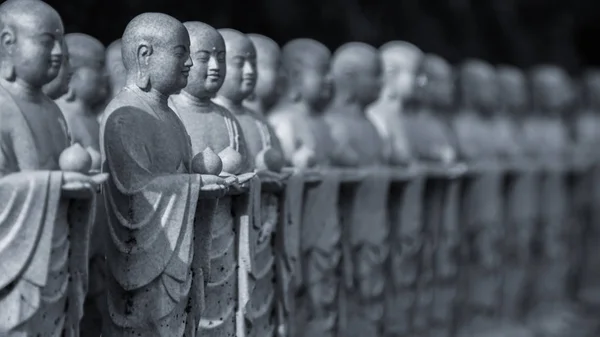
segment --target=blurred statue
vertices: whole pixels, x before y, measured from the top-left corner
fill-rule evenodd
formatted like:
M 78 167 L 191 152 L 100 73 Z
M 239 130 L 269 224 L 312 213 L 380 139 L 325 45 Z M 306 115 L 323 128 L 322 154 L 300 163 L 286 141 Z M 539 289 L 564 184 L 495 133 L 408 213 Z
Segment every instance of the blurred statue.
M 80 336 L 79 323 L 83 315 L 83 305 L 88 283 L 88 255 L 91 227 L 94 216 L 94 199 L 97 186 L 106 179 L 106 175 L 88 176 L 92 158 L 80 145 L 71 146 L 67 124 L 56 104 L 42 92 L 42 87 L 56 78 L 64 61 L 63 40 L 63 24 L 59 14 L 50 6 L 40 0 L 7 0 L 0 5 L 0 26 L 2 38 L 0 44 L 0 158 L 0 270 L 0 336 Z
M 582 262 L 582 269 L 580 285 L 580 290 L 578 296 L 581 300 L 593 303 L 600 303 L 600 270 L 596 267 L 600 262 L 600 228 L 597 224 L 600 219 L 600 211 L 597 206 L 600 201 L 600 171 L 597 164 L 599 159 L 596 151 L 600 143 L 600 69 L 592 68 L 585 72 L 582 79 L 582 86 L 583 102 L 576 119 L 576 137 L 578 153 L 581 159 L 587 163 L 591 162 L 593 166 L 581 181 L 581 191 L 574 197 L 579 199 L 582 207 L 576 210 L 577 214 L 585 216 L 582 231 L 584 243 L 580 255 Z
M 305 168 L 315 166 L 325 166 L 329 164 L 330 155 L 333 150 L 333 142 L 329 128 L 324 119 L 324 108 L 331 101 L 332 85 L 329 73 L 331 54 L 327 47 L 317 41 L 309 39 L 297 39 L 289 42 L 282 48 L 282 92 L 279 99 L 269 116 L 269 120 L 281 142 L 286 160 L 296 167 Z
M 409 296 L 414 298 L 412 305 L 414 311 L 411 324 L 411 332 L 418 335 L 443 335 L 449 333 L 453 323 L 459 261 L 457 259 L 460 237 L 457 214 L 459 186 L 450 173 L 452 168 L 456 163 L 456 155 L 451 132 L 447 120 L 453 104 L 454 94 L 453 71 L 447 61 L 435 55 L 428 54 L 423 57 L 418 66 L 414 92 L 406 111 L 407 133 L 413 154 L 425 167 L 439 168 L 426 176 L 416 179 L 409 185 L 410 193 L 406 200 L 414 200 L 413 212 L 402 231 L 404 254 L 402 268 L 406 274 L 405 284 L 407 288 L 416 289 L 415 293 Z M 433 245 L 438 240 L 437 249 Z
M 100 170 L 99 128 L 96 105 L 104 100 L 107 94 L 107 85 L 104 74 L 105 54 L 105 49 L 101 42 L 89 35 L 78 33 L 72 33 L 65 36 L 65 42 L 69 50 L 69 62 L 73 74 L 69 83 L 69 92 L 57 99 L 57 103 L 64 115 L 72 135 L 74 141 L 79 143 L 89 151 L 92 157 L 92 169 Z
M 281 56 L 282 88 L 279 100 L 269 115 L 269 120 L 281 142 L 286 160 L 296 168 L 305 170 L 315 167 L 321 168 L 318 186 L 306 183 L 300 208 L 302 213 L 299 235 L 298 260 L 294 266 L 287 264 L 279 266 L 281 295 L 278 318 L 283 321 L 287 321 L 289 337 L 295 334 L 305 336 L 322 335 L 329 336 L 335 333 L 338 278 L 337 274 L 340 257 L 339 246 L 340 233 L 338 209 L 339 176 L 326 169 L 333 146 L 333 141 L 322 112 L 331 97 L 331 83 L 328 72 L 330 63 L 331 53 L 325 46 L 315 40 L 305 39 L 297 39 L 289 42 L 283 47 Z M 278 237 L 293 240 L 294 235 L 287 225 L 287 234 L 285 228 L 278 229 Z M 291 242 L 285 242 L 286 251 L 295 246 Z M 285 199 L 293 200 L 288 193 Z M 288 180 L 288 189 L 292 182 Z
M 505 318 L 516 319 L 521 318 L 527 309 L 528 291 L 533 274 L 531 270 L 533 265 L 532 242 L 535 227 L 538 219 L 537 186 L 537 176 L 529 158 L 529 152 L 524 143 L 522 124 L 529 106 L 528 87 L 527 80 L 522 71 L 515 67 L 509 66 L 500 66 L 497 70 L 497 76 L 501 106 L 493 120 L 493 124 L 498 140 L 500 158 L 506 164 L 507 170 L 505 182 L 506 194 L 505 193 L 504 252 L 503 259 L 504 271 L 502 305 L 502 313 Z
M 258 75 L 255 88 L 253 94 L 244 100 L 244 105 L 262 115 L 266 115 L 276 103 L 281 89 L 280 67 L 281 61 L 281 52 L 279 47 L 275 41 L 263 35 L 257 34 L 247 34 L 255 47 L 257 54 L 257 69 Z
M 422 57 L 422 52 L 415 46 L 409 43 L 400 41 L 387 42 L 380 49 L 383 65 L 384 84 L 378 99 L 369 107 L 367 116 L 377 129 L 384 142 L 385 155 L 392 165 L 406 166 L 411 160 L 411 154 L 405 132 L 404 107 L 406 102 L 413 90 L 417 67 Z
M 531 82 L 535 122 L 527 130 L 537 150 L 537 159 L 544 169 L 540 190 L 542 211 L 541 215 L 541 225 L 535 238 L 539 244 L 540 250 L 534 296 L 537 301 L 542 303 L 565 300 L 567 296 L 567 282 L 572 262 L 569 255 L 568 239 L 571 228 L 567 228 L 567 194 L 566 177 L 563 168 L 567 162 L 570 147 L 568 131 L 564 120 L 565 114 L 570 107 L 573 96 L 569 85 L 570 79 L 565 71 L 555 66 L 541 65 L 533 69 L 531 73 Z
M 202 207 L 199 197 L 222 191 L 228 182 L 213 174 L 195 174 L 192 165 L 192 146 L 184 125 L 168 105 L 168 97 L 186 87 L 192 63 L 190 56 L 190 39 L 184 25 L 173 17 L 159 13 L 145 13 L 134 17 L 127 26 L 122 37 L 124 61 L 127 77 L 126 87 L 107 105 L 101 127 L 100 140 L 102 145 L 103 171 L 112 174 L 103 191 L 107 210 L 109 234 L 106 239 L 108 315 L 103 328 L 103 336 L 194 336 L 200 320 L 199 314 L 200 304 L 204 299 L 202 281 L 196 273 L 199 259 L 206 259 L 197 248 L 206 238 L 202 236 L 203 216 L 196 217 L 198 207 Z
M 223 83 L 226 70 L 226 51 L 223 39 L 216 29 L 204 23 L 198 22 L 184 22 L 190 37 L 190 53 L 193 64 L 188 79 L 187 86 L 178 94 L 171 96 L 169 104 L 181 119 L 191 139 L 192 154 L 195 159 L 201 158 L 205 171 L 196 173 L 228 174 L 235 175 L 246 173 L 254 168 L 246 148 L 245 140 L 241 127 L 231 112 L 211 101 Z M 205 241 L 200 248 L 206 259 L 194 269 L 200 287 L 204 286 L 203 297 L 197 305 L 202 318 L 199 322 L 198 334 L 202 336 L 227 336 L 236 334 L 236 325 L 235 308 L 238 302 L 238 288 L 236 268 L 238 262 L 236 258 L 236 220 L 232 212 L 234 206 L 232 197 L 226 196 L 217 199 L 202 200 L 204 211 L 214 208 L 214 215 L 203 224 L 202 233 L 195 236 Z M 221 169 L 210 172 L 212 160 L 221 164 Z
M 110 85 L 110 97 L 113 98 L 125 87 L 126 81 L 126 71 L 123 63 L 122 52 L 122 45 L 121 38 L 112 42 L 106 49 L 106 69 Z
M 284 178 L 279 173 L 284 165 L 283 153 L 278 139 L 264 116 L 244 106 L 243 101 L 254 91 L 257 77 L 256 62 L 256 49 L 250 39 L 240 32 L 232 29 L 219 29 L 226 45 L 226 77 L 215 101 L 231 111 L 241 126 L 250 158 L 256 164 L 256 169 L 261 177 L 280 181 Z M 238 311 L 249 324 L 245 330 L 248 336 L 269 336 L 275 331 L 274 306 L 275 287 L 272 281 L 275 276 L 274 269 L 274 252 L 272 246 L 272 239 L 279 217 L 280 198 L 274 193 L 265 191 L 260 194 L 260 221 L 254 221 L 247 238 L 240 233 L 240 247 L 248 244 L 249 256 L 239 256 L 251 260 L 250 266 L 240 265 L 240 300 Z M 249 279 L 244 290 L 245 278 Z
M 331 161 L 334 166 L 357 168 L 365 168 L 366 176 L 357 183 L 343 184 L 340 194 L 341 212 L 346 222 L 341 227 L 347 229 L 343 243 L 345 247 L 344 265 L 345 285 L 344 289 L 345 301 L 343 305 L 346 313 L 344 324 L 341 328 L 345 336 L 382 336 L 384 312 L 385 263 L 389 249 L 387 241 L 389 226 L 387 219 L 387 200 L 389 185 L 389 177 L 385 171 L 379 171 L 376 167 L 385 164 L 382 141 L 376 129 L 366 117 L 366 108 L 378 98 L 381 87 L 382 64 L 378 50 L 364 43 L 352 42 L 340 47 L 334 54 L 331 65 L 331 72 L 335 88 L 333 100 L 325 115 L 326 120 L 330 127 L 335 147 Z
M 465 237 L 472 238 L 468 245 L 470 261 L 465 261 L 468 277 L 468 284 L 464 285 L 465 289 L 466 310 L 470 324 L 474 319 L 494 317 L 498 314 L 501 292 L 501 231 L 504 225 L 502 198 L 502 186 L 503 178 L 499 161 L 498 150 L 501 140 L 494 131 L 492 119 L 498 108 L 498 86 L 495 69 L 485 61 L 473 59 L 465 61 L 461 66 L 459 75 L 461 106 L 453 120 L 453 125 L 456 136 L 460 157 L 473 168 L 464 185 L 463 216 Z

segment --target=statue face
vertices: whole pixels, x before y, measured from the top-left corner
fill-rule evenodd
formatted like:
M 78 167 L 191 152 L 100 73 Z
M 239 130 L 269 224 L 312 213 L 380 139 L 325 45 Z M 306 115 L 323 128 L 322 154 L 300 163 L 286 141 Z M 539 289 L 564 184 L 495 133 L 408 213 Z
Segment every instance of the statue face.
M 219 34 L 216 31 L 209 35 L 194 39 L 191 46 L 191 55 L 194 65 L 191 69 L 188 86 L 186 87 L 186 91 L 196 95 L 205 93 L 211 96 L 217 93 L 221 87 L 226 76 L 226 57 L 225 44 Z
M 279 83 L 279 78 L 280 62 L 279 55 L 263 55 L 261 59 L 260 55 L 257 62 L 257 70 L 258 76 L 254 92 L 261 100 L 270 102 L 274 101 L 277 91 L 277 86 Z
M 14 66 L 15 72 L 17 77 L 32 86 L 40 88 L 45 84 L 53 80 L 59 73 L 63 59 L 63 38 L 64 34 L 63 25 L 59 17 L 55 15 L 48 14 L 34 17 L 33 16 L 23 17 L 15 27 L 14 36 L 8 34 L 2 35 L 2 42 L 10 60 Z
M 386 78 L 386 85 L 391 87 L 395 95 L 404 99 L 409 97 L 412 95 L 415 82 L 416 72 L 414 62 L 402 56 L 405 55 L 397 55 L 397 57 L 386 64 L 385 68 Z
M 189 72 L 193 64 L 189 53 L 190 41 L 189 36 L 183 25 L 176 30 L 171 37 L 153 45 L 153 51 L 149 58 L 149 73 L 152 87 L 162 93 L 169 95 L 177 92 L 184 88 L 187 84 Z
M 69 89 L 69 84 L 73 73 L 69 63 L 68 53 L 63 54 L 63 60 L 57 77 L 50 82 L 43 86 L 43 90 L 46 95 L 52 99 L 57 99 L 67 93 Z
M 299 73 L 298 88 L 304 100 L 305 100 L 312 106 L 318 109 L 323 108 L 330 100 L 332 96 L 332 80 L 329 74 L 329 68 L 330 62 L 329 58 L 322 58 L 311 63 L 313 64 L 308 63 Z
M 451 105 L 453 101 L 454 91 L 454 84 L 451 78 L 450 74 L 443 72 L 431 72 L 428 76 L 427 82 L 430 98 L 440 106 L 446 107 Z
M 373 102 L 378 98 L 382 85 L 382 65 L 379 58 L 372 58 L 359 72 L 355 78 L 355 82 L 356 90 L 355 94 L 360 102 L 364 104 L 369 104 Z
M 96 104 L 102 101 L 106 97 L 107 91 L 105 76 L 101 71 L 88 67 L 80 67 L 76 72 L 71 82 L 72 89 L 75 90 L 77 97 L 90 105 Z
M 223 96 L 233 100 L 243 100 L 251 94 L 255 88 L 257 76 L 256 66 L 256 51 L 250 39 L 241 39 L 236 43 L 227 44 L 226 67 L 226 77 L 220 92 Z

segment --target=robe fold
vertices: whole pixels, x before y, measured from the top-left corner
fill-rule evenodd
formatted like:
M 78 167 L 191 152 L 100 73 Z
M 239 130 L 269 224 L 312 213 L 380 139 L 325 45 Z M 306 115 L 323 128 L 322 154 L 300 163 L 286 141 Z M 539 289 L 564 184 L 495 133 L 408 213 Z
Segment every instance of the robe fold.
M 61 196 L 62 174 L 58 169 L 58 155 L 70 144 L 65 124 L 48 126 L 62 128 L 54 135 L 60 135 L 60 139 L 53 139 L 51 146 L 44 148 L 55 153 L 40 153 L 40 142 L 46 141 L 33 133 L 26 115 L 8 91 L 0 86 L 0 100 L 3 104 L 0 114 L 0 191 L 0 306 L 0 336 L 79 336 L 79 322 L 83 314 L 83 303 L 88 285 L 88 269 L 87 265 L 91 226 L 94 215 L 94 198 L 86 200 L 71 200 Z M 51 108 L 52 102 L 45 107 Z M 59 124 L 65 120 L 59 118 Z
M 385 326 L 386 336 L 408 335 L 412 328 L 412 321 L 416 295 L 416 290 L 420 268 L 420 262 L 423 240 L 423 224 L 422 220 L 424 184 L 426 178 L 417 176 L 398 189 L 392 186 L 391 201 L 392 213 L 390 249 L 390 263 L 388 288 L 391 288 L 391 294 L 386 297 L 386 322 Z
M 286 330 L 289 336 L 296 336 L 295 327 L 293 323 L 295 318 L 295 294 L 301 281 L 301 270 L 300 231 L 302 218 L 302 214 L 304 187 L 304 175 L 300 172 L 296 172 L 288 178 L 284 192 L 284 199 L 275 235 L 276 259 L 276 271 L 277 297 L 278 327 Z
M 387 206 L 390 178 L 389 172 L 382 169 L 371 168 L 365 178 L 361 180 L 355 188 L 353 195 L 341 195 L 342 199 L 351 198 L 347 204 L 343 200 L 341 205 L 346 205 L 351 208 L 342 207 L 343 217 L 348 220 L 341 224 L 347 232 L 348 241 L 342 243 L 350 245 L 347 250 L 351 255 L 343 257 L 351 262 L 343 266 L 352 268 L 348 274 L 352 279 L 353 288 L 347 289 L 347 336 L 379 336 L 383 327 L 385 274 L 385 264 L 389 251 L 388 241 L 389 229 Z
M 338 200 L 340 189 L 340 172 L 331 169 L 322 171 L 322 181 L 318 186 L 305 188 L 304 203 L 302 214 L 302 223 L 300 231 L 300 248 L 302 264 L 302 287 L 307 292 L 299 298 L 296 331 L 303 331 L 302 336 L 335 336 L 338 322 L 338 292 L 340 284 L 339 271 L 339 265 L 341 258 L 341 229 L 338 208 Z
M 195 219 L 201 181 L 200 175 L 189 174 L 191 151 L 189 138 L 181 122 L 172 111 L 156 110 L 132 89 L 126 88 L 107 106 L 101 129 L 101 140 L 103 159 L 103 170 L 111 175 L 103 190 L 108 217 L 106 244 L 108 270 L 107 281 L 108 320 L 104 325 L 103 334 L 109 336 L 124 336 L 134 334 L 145 336 L 193 336 L 195 332 L 195 319 L 188 314 L 190 299 L 197 296 L 192 289 L 192 261 L 194 257 L 194 227 L 204 225 Z

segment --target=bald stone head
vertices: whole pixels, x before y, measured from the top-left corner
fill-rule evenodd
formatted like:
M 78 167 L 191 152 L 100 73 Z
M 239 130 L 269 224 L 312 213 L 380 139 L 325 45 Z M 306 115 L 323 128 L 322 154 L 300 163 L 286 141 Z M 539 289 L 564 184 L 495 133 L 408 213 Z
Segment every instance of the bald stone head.
M 495 69 L 490 63 L 477 59 L 468 59 L 461 64 L 460 69 L 460 78 L 462 102 L 465 106 L 479 110 L 481 112 L 489 113 L 495 110 L 497 106 L 498 96 L 498 86 Z
M 364 107 L 378 99 L 380 90 L 382 86 L 382 62 L 378 50 L 367 44 L 359 42 L 351 42 L 341 46 L 334 54 L 331 65 L 331 73 L 335 88 L 335 95 L 341 95 L 346 99 L 354 100 Z
M 105 47 L 99 40 L 89 35 L 81 33 L 70 33 L 65 36 L 65 42 L 69 51 L 70 66 L 73 72 L 70 84 L 71 93 L 67 98 L 67 100 L 79 99 L 91 106 L 96 104 L 104 100 L 108 93 L 108 84 L 105 74 Z
M 303 38 L 290 41 L 282 47 L 281 68 L 284 85 L 284 99 L 292 101 L 303 101 L 316 110 L 322 109 L 328 104 L 331 99 L 332 93 L 332 81 L 329 73 L 331 61 L 331 52 L 326 46 L 316 40 Z
M 110 84 L 111 95 L 112 97 L 116 96 L 126 84 L 126 72 L 123 61 L 121 52 L 122 46 L 121 39 L 117 39 L 119 40 L 114 41 L 107 47 L 106 52 L 106 70 Z
M 127 85 L 135 85 L 146 92 L 153 88 L 164 95 L 170 95 L 178 92 L 186 86 L 189 73 L 193 64 L 189 54 L 190 39 L 185 26 L 178 20 L 168 15 L 160 13 L 143 13 L 132 19 L 125 29 L 122 39 L 122 49 L 124 65 L 127 72 Z
M 54 9 L 44 2 L 39 0 L 8 0 L 0 5 L 0 57 L 2 64 L 0 74 L 6 81 L 14 81 L 18 79 L 35 88 L 40 88 L 51 81 L 58 75 L 63 59 L 63 46 L 64 30 L 62 21 L 59 15 Z
M 68 48 L 66 44 L 63 39 L 63 59 L 58 75 L 51 81 L 43 86 L 42 90 L 47 96 L 53 100 L 55 100 L 61 97 L 66 94 L 69 90 L 69 86 L 72 75 L 72 70 L 69 63 L 69 55 Z
M 262 101 L 267 108 L 272 106 L 275 102 L 279 93 L 281 54 L 280 46 L 274 41 L 268 37 L 258 34 L 247 34 L 256 49 L 257 57 L 257 74 L 258 74 L 256 86 L 254 92 L 256 99 Z
M 89 35 L 81 33 L 70 33 L 65 35 L 65 41 L 69 49 L 71 66 L 75 69 L 84 66 L 101 70 L 105 67 L 105 46 L 97 39 Z
M 560 110 L 568 106 L 574 97 L 574 93 L 570 78 L 566 71 L 558 66 L 550 65 L 540 65 L 535 67 L 531 70 L 530 77 L 533 102 L 535 107 L 538 112 L 552 112 Z
M 522 110 L 526 108 L 528 104 L 529 95 L 527 80 L 522 71 L 517 67 L 506 65 L 497 66 L 497 75 L 499 95 L 502 99 L 500 100 L 504 105 L 505 109 L 512 111 Z
M 448 108 L 452 105 L 454 98 L 454 88 L 453 71 L 451 65 L 444 59 L 439 56 L 432 54 L 426 54 L 420 63 L 417 72 L 417 76 L 415 84 L 415 97 L 418 102 L 422 104 L 429 105 L 440 108 Z
M 392 41 L 385 44 L 380 48 L 380 52 L 383 64 L 384 84 L 384 89 L 381 94 L 391 98 L 396 98 L 405 99 L 411 95 L 414 87 L 414 82 L 418 66 L 423 56 L 423 52 L 417 47 L 410 43 L 402 41 Z
M 219 29 L 218 31 L 224 39 L 227 52 L 226 57 L 226 71 L 227 75 L 221 88 L 217 94 L 222 96 L 236 104 L 241 104 L 241 102 L 253 93 L 256 84 L 257 76 L 257 59 L 256 50 L 250 38 L 244 34 L 234 29 Z
M 209 98 L 214 97 L 221 87 L 226 77 L 226 52 L 225 43 L 222 37 L 218 31 L 210 25 L 197 21 L 184 23 L 190 37 L 190 54 L 194 65 L 191 69 L 187 85 L 184 91 L 193 96 L 200 98 Z

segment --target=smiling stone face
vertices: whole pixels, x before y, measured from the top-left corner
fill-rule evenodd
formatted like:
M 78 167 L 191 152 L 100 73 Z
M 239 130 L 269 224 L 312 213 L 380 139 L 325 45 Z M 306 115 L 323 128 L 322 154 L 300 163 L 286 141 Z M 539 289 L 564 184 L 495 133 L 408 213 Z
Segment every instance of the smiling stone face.
M 240 102 L 252 94 L 255 88 L 257 76 L 257 64 L 256 50 L 251 40 L 244 34 L 238 31 L 231 29 L 221 29 L 220 32 L 225 42 L 227 52 L 226 59 L 226 77 L 222 87 L 219 91 L 219 94 L 235 102 Z
M 186 22 L 184 24 L 190 36 L 190 54 L 194 65 L 191 70 L 188 80 L 188 84 L 185 91 L 194 96 L 199 97 L 211 97 L 215 95 L 221 87 L 226 77 L 226 54 L 225 43 L 222 37 L 215 28 L 201 22 Z
M 3 77 L 16 77 L 33 86 L 39 88 L 53 80 L 58 75 L 63 59 L 63 46 L 64 30 L 62 21 L 58 13 L 44 2 L 35 0 L 23 0 L 19 1 L 7 1 L 0 6 L 0 25 L 7 28 L 7 33 L 2 40 L 1 50 L 4 63 Z

